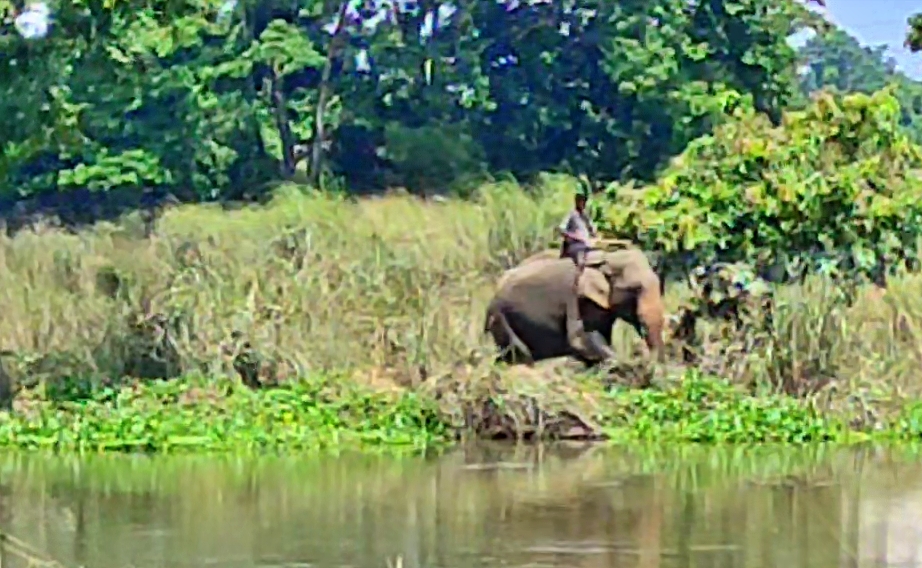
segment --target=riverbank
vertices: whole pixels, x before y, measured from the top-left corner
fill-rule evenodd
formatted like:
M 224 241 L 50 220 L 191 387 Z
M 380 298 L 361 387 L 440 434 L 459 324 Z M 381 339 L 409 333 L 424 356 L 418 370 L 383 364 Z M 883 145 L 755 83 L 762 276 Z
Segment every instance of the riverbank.
M 230 381 L 196 378 L 136 385 L 102 391 L 81 402 L 57 402 L 35 398 L 18 402 L 16 413 L 0 416 L 0 448 L 73 452 L 211 453 L 285 453 L 324 450 L 373 449 L 414 452 L 445 447 L 467 438 L 601 438 L 616 443 L 795 444 L 912 441 L 922 437 L 922 406 L 907 404 L 873 429 L 857 425 L 845 414 L 820 409 L 816 402 L 783 395 L 751 395 L 723 380 L 687 373 L 669 385 L 643 390 L 618 387 L 606 389 L 597 377 L 548 378 L 546 383 L 523 384 L 523 377 L 501 384 L 471 385 L 466 392 L 439 392 L 436 388 L 377 390 L 340 376 L 293 382 L 282 387 L 254 392 Z
M 922 432 L 920 365 L 922 276 L 907 273 L 890 279 L 886 296 L 860 290 L 858 301 L 848 304 L 830 281 L 816 277 L 777 290 L 774 330 L 769 336 L 729 338 L 720 327 L 702 323 L 703 374 L 721 379 L 700 379 L 670 360 L 652 390 L 631 389 L 636 370 L 617 370 L 604 377 L 585 376 L 564 364 L 498 369 L 485 362 L 492 350 L 482 333 L 483 312 L 497 276 L 507 266 L 548 245 L 553 225 L 568 207 L 575 186 L 568 178 L 550 177 L 528 190 L 508 182 L 484 186 L 475 200 L 429 202 L 402 195 L 354 201 L 328 195 L 283 191 L 270 205 L 225 212 L 218 207 L 184 206 L 166 212 L 152 238 L 144 238 L 138 219 L 129 217 L 117 225 L 101 224 L 74 235 L 50 227 L 0 238 L 0 340 L 17 410 L 0 424 L 0 447 L 136 451 L 282 450 L 379 445 L 417 447 L 440 445 L 461 436 L 538 438 L 607 436 L 613 439 L 727 443 L 844 441 L 866 437 L 910 439 Z M 616 326 L 612 347 L 627 366 L 635 362 L 640 341 L 627 325 Z M 670 282 L 666 294 L 670 311 L 683 302 L 687 290 Z

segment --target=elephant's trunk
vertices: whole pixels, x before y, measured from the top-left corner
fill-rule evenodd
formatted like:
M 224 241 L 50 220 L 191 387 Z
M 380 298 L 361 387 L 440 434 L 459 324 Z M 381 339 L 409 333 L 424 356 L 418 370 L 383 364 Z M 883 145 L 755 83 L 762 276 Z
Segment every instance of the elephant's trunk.
M 638 301 L 637 317 L 646 330 L 645 341 L 650 352 L 660 362 L 665 361 L 665 343 L 664 339 L 665 319 L 665 308 L 662 297 L 659 293 L 659 282 L 655 286 L 644 289 Z
M 661 363 L 665 361 L 665 343 L 664 343 L 662 327 L 655 331 L 651 328 L 648 327 L 648 331 L 646 343 L 651 354 L 656 360 L 656 361 Z

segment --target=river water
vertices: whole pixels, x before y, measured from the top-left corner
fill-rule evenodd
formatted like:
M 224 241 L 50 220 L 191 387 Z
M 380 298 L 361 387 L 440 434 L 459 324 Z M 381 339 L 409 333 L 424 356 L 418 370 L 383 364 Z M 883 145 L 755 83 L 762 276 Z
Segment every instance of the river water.
M 488 567 L 793 568 L 922 566 L 922 455 L 906 450 L 654 449 L 647 451 L 587 445 L 530 447 L 478 446 L 427 458 L 360 455 L 314 458 L 184 458 L 98 457 L 85 459 L 24 455 L 0 455 L 0 529 L 65 567 L 347 567 L 459 568 Z M 3 568 L 28 566 L 8 542 L 0 559 Z

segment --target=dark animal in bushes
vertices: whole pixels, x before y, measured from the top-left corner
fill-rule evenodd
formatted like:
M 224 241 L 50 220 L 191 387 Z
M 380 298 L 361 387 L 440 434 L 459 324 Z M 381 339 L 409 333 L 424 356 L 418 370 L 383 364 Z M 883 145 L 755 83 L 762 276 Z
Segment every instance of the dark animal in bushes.
M 682 346 L 683 360 L 687 363 L 695 362 L 698 358 L 694 351 L 699 345 L 699 339 L 696 332 L 697 322 L 703 318 L 732 325 L 738 334 L 747 330 L 772 331 L 773 296 L 771 287 L 746 263 L 716 263 L 711 265 L 697 267 L 688 274 L 688 283 L 692 295 L 676 313 L 671 339 Z
M 771 326 L 772 288 L 746 263 L 716 263 L 709 266 L 696 268 L 689 275 L 688 279 L 700 316 L 733 323 L 737 330 L 741 330 L 747 323 L 751 324 L 753 319 L 761 319 L 768 330 Z
M 0 410 L 4 410 L 9 411 L 13 409 L 13 404 L 15 396 L 15 387 L 13 379 L 7 371 L 5 366 L 2 360 L 0 360 Z

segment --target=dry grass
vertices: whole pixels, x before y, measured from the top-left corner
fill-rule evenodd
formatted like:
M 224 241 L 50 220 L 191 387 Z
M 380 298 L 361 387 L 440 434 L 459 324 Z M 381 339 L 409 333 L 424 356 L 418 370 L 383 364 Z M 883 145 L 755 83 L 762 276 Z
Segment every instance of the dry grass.
M 554 223 L 569 205 L 568 193 L 552 180 L 536 200 L 508 184 L 484 188 L 480 203 L 428 203 L 399 195 L 355 203 L 323 195 L 282 194 L 268 207 L 228 212 L 216 207 L 180 207 L 165 213 L 152 240 L 141 239 L 139 224 L 130 218 L 118 226 L 102 225 L 75 236 L 47 228 L 0 241 L 0 346 L 35 374 L 117 376 L 124 374 L 153 376 L 194 371 L 227 372 L 233 355 L 247 344 L 265 361 L 277 363 L 279 381 L 292 374 L 350 369 L 376 381 L 417 381 L 432 370 L 467 359 L 482 346 L 483 309 L 495 278 L 504 265 L 545 246 Z M 176 351 L 165 365 L 139 359 L 139 335 L 147 335 L 146 343 L 159 341 L 165 328 L 169 340 L 162 351 Z
M 269 383 L 311 372 L 348 371 L 379 387 L 416 385 L 438 374 L 437 384 L 453 371 L 452 382 L 484 366 L 483 310 L 495 280 L 504 267 L 544 247 L 552 236 L 552 227 L 568 207 L 572 186 L 563 178 L 549 178 L 530 197 L 512 183 L 484 187 L 478 201 L 432 203 L 398 195 L 358 202 L 288 191 L 266 207 L 227 212 L 216 207 L 185 206 L 166 212 L 153 239 L 141 239 L 139 221 L 130 219 L 119 225 L 101 225 L 75 236 L 50 229 L 0 239 L 0 348 L 14 355 L 7 364 L 21 377 L 47 381 L 76 377 L 169 376 L 193 372 L 232 374 L 234 357 L 244 350 L 257 360 L 261 380 Z M 919 394 L 922 360 L 922 276 L 910 275 L 894 279 L 886 296 L 867 295 L 848 308 L 826 282 L 819 280 L 781 291 L 776 333 L 760 346 L 744 348 L 735 358 L 725 356 L 746 343 L 719 338 L 716 328 L 708 329 L 713 368 L 728 377 L 802 392 L 810 384 L 831 384 L 824 390 L 842 404 L 863 405 Z M 614 347 L 628 359 L 640 343 L 630 329 L 619 324 Z M 496 381 L 521 384 L 545 379 L 491 373 Z M 151 347 L 159 347 L 163 361 L 148 358 Z M 667 290 L 673 306 L 683 291 Z M 580 397 L 571 383 L 568 397 Z

